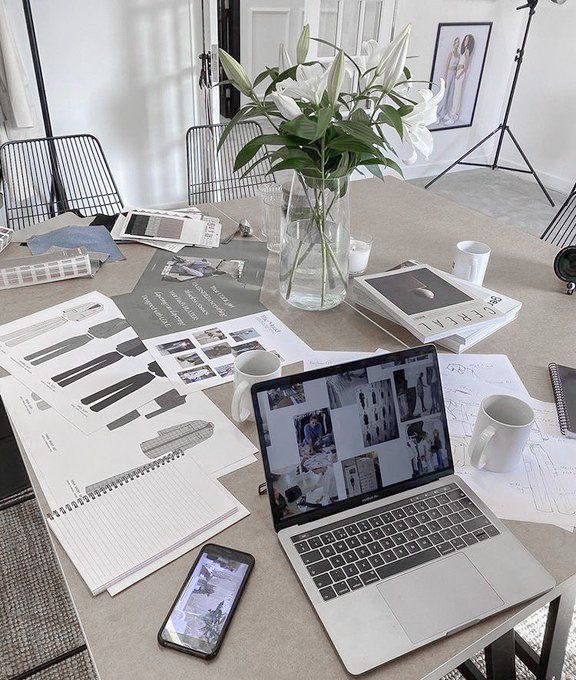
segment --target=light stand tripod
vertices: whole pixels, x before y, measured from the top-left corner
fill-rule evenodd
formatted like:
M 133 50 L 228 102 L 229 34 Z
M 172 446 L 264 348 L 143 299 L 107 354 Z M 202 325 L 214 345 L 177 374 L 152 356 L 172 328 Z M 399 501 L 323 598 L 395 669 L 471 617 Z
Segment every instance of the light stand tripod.
M 523 60 L 528 36 L 532 20 L 539 0 L 527 0 L 526 4 L 516 8 L 519 10 L 529 8 L 528 18 L 521 47 L 517 49 L 515 58 L 516 68 L 509 96 L 503 121 L 498 127 L 465 153 L 441 173 L 425 185 L 427 189 L 457 165 L 463 165 L 506 170 L 534 175 L 536 181 L 552 206 L 556 205 L 553 200 L 510 128 L 508 123 L 519 75 Z M 518 168 L 500 165 L 499 161 L 504 138 L 508 134 L 529 169 Z M 464 160 L 496 134 L 500 134 L 493 163 L 464 162 Z

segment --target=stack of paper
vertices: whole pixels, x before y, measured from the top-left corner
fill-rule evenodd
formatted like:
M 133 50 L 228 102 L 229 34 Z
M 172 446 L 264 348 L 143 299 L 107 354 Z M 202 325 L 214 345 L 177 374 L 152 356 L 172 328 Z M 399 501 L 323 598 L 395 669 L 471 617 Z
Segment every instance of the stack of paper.
M 403 326 L 424 343 L 434 342 L 457 353 L 465 351 L 515 319 L 521 307 L 521 302 L 485 288 L 473 285 L 427 265 L 409 261 L 388 272 L 354 278 L 353 289 L 356 304 Z
M 93 593 L 109 588 L 114 594 L 246 516 L 248 512 L 215 478 L 254 461 L 255 448 L 204 394 L 184 395 L 175 390 L 112 301 L 95 292 L 0 327 L 0 364 L 14 375 L 0 381 L 1 396 L 52 510 L 50 525 Z
M 209 248 L 219 247 L 222 223 L 216 218 L 202 215 L 198 210 L 178 211 L 147 210 L 133 210 L 127 213 L 119 215 L 111 231 L 113 238 L 118 241 L 138 242 L 174 252 L 178 251 L 185 246 L 195 246 Z

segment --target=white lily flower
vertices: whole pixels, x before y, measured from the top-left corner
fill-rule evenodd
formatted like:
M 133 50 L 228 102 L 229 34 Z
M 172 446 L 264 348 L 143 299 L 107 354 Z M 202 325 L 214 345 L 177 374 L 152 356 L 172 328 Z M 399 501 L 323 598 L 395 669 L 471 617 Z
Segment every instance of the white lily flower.
M 284 43 L 280 43 L 279 48 L 279 53 L 278 64 L 279 72 L 281 73 L 286 70 L 292 66 L 292 62 L 286 48 Z
M 301 115 L 302 112 L 294 99 L 282 93 L 274 92 L 269 95 L 280 113 L 285 119 L 291 120 Z
M 445 82 L 441 78 L 439 92 L 434 95 L 430 89 L 420 89 L 417 94 L 421 97 L 422 101 L 415 105 L 413 111 L 402 118 L 403 120 L 405 136 L 412 146 L 413 151 L 412 156 L 405 162 L 412 163 L 416 160 L 418 150 L 428 159 L 433 149 L 433 137 L 428 127 L 437 121 L 437 108 L 444 95 L 445 89 Z
M 328 72 L 318 63 L 310 65 L 298 65 L 296 72 L 296 79 L 287 79 L 279 82 L 275 91 L 297 100 L 302 99 L 316 105 L 320 104 L 323 95 L 326 89 L 328 80 Z
M 403 71 L 406 61 L 412 25 L 408 24 L 398 36 L 387 45 L 383 46 L 373 39 L 362 43 L 363 54 L 357 60 L 358 64 L 363 72 L 374 70 L 366 78 L 376 77 L 376 84 L 382 85 L 387 92 L 393 89 L 396 84 L 403 79 Z

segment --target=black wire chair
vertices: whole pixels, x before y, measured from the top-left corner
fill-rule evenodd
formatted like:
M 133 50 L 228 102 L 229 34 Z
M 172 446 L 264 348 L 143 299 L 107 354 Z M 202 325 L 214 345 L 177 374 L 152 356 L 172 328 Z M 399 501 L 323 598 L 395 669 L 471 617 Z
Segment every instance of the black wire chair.
M 190 205 L 202 203 L 217 202 L 255 195 L 257 186 L 275 181 L 274 174 L 270 172 L 271 164 L 269 160 L 265 160 L 243 177 L 247 167 L 264 156 L 266 152 L 266 146 L 262 147 L 248 165 L 235 173 L 233 168 L 237 153 L 247 142 L 262 134 L 262 128 L 258 123 L 251 121 L 237 123 L 226 139 L 218 152 L 218 144 L 225 124 L 194 126 L 190 127 L 186 136 L 188 184 L 188 201 Z
M 567 198 L 549 225 L 543 233 L 541 237 L 542 240 L 555 244 L 561 247 L 572 245 L 576 240 L 576 183 Z
M 98 139 L 88 134 L 81 134 L 12 141 L 6 142 L 0 148 L 0 167 L 7 223 L 8 227 L 17 230 L 70 210 L 77 211 L 86 216 L 98 213 L 112 215 L 123 210 L 123 202 Z

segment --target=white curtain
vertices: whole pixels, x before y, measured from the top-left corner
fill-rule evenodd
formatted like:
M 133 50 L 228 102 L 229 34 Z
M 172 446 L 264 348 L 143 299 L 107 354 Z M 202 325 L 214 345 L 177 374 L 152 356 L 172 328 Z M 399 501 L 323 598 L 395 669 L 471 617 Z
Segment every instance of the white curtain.
M 35 126 L 27 90 L 28 79 L 17 47 L 7 10 L 5 0 L 0 0 L 0 96 L 1 122 L 9 127 L 22 128 L 27 128 Z

